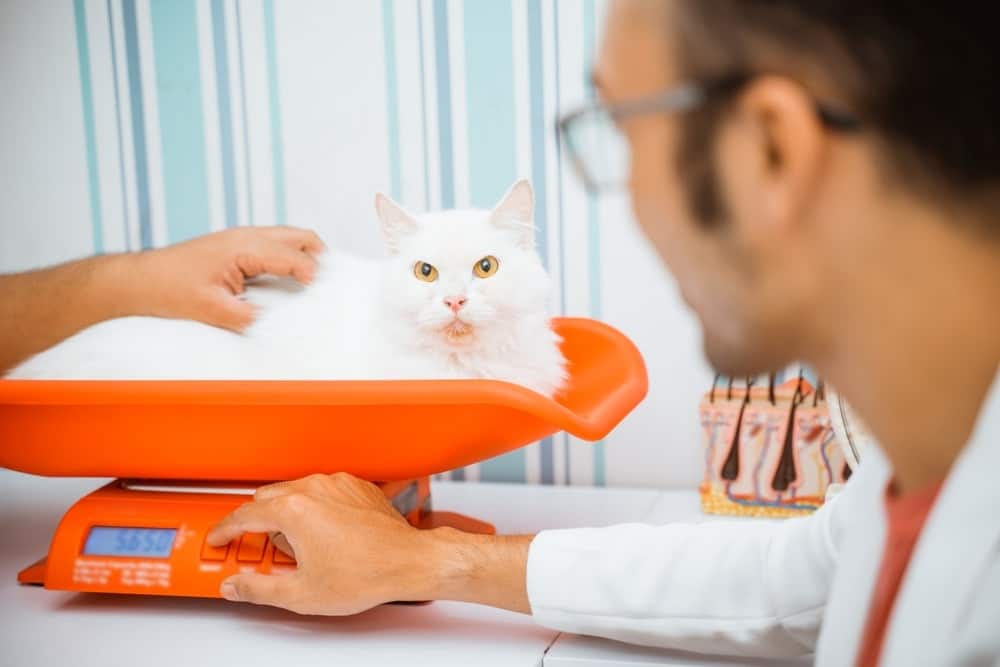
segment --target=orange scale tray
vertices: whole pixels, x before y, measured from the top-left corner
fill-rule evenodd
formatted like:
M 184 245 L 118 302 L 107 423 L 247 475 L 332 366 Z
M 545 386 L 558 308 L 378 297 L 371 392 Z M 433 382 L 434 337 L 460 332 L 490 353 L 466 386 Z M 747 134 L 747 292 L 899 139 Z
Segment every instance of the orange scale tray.
M 389 481 L 415 479 L 470 464 L 511 451 L 561 430 L 586 440 L 602 439 L 643 399 L 647 390 L 647 374 L 640 352 L 626 336 L 608 325 L 582 318 L 555 318 L 552 327 L 563 337 L 562 350 L 568 361 L 569 383 L 553 400 L 518 385 L 492 380 L 376 381 L 0 381 L 0 466 L 44 476 L 91 476 L 170 480 L 283 480 L 320 472 L 347 472 L 369 480 Z

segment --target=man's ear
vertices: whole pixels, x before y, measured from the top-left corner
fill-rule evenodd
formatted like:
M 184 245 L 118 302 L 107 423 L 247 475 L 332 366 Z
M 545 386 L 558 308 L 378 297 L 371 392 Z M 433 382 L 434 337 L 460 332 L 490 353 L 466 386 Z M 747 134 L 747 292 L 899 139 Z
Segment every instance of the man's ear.
M 388 252 L 393 255 L 397 254 L 402 238 L 417 231 L 419 223 L 397 203 L 382 193 L 375 193 L 375 209 L 378 216 Z
M 771 223 L 781 226 L 798 223 L 814 194 L 818 177 L 828 156 L 829 138 L 818 114 L 814 96 L 799 83 L 783 77 L 769 76 L 752 82 L 741 99 L 740 109 L 752 131 L 749 159 L 744 162 L 756 176 L 751 179 L 756 182 L 745 184 L 757 201 L 758 213 Z
M 535 230 L 533 222 L 534 206 L 534 196 L 531 184 L 527 179 L 522 179 L 515 182 L 493 209 L 490 220 L 496 226 L 516 232 L 518 244 L 526 250 L 535 250 Z

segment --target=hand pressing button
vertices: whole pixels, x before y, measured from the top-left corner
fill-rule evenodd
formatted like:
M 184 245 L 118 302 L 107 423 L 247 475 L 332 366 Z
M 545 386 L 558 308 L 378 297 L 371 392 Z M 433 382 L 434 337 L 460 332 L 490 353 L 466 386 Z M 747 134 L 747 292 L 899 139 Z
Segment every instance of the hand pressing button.
M 242 536 L 240 540 L 237 552 L 237 561 L 242 562 L 253 562 L 255 563 L 263 561 L 264 552 L 268 541 L 268 537 L 266 533 L 247 533 Z
M 230 546 L 227 544 L 220 547 L 216 547 L 209 545 L 207 542 L 203 544 L 200 556 L 201 560 L 210 561 L 225 561 Z

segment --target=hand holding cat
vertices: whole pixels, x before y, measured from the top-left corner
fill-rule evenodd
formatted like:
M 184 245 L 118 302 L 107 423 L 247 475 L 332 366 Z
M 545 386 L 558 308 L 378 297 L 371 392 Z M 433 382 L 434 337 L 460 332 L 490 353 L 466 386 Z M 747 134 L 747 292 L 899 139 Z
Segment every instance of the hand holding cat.
M 239 299 L 246 278 L 266 273 L 297 278 L 301 282 L 311 281 L 316 268 L 314 256 L 325 248 L 314 232 L 287 227 L 230 229 L 157 250 L 92 257 L 44 269 L 0 276 L 0 366 L 0 375 L 26 359 L 101 321 L 136 315 L 145 315 L 196 320 L 228 329 L 243 330 L 254 318 L 253 306 Z
M 254 320 L 254 307 L 237 297 L 243 292 L 245 279 L 264 274 L 290 276 L 303 283 L 311 282 L 316 269 L 315 256 L 324 250 L 324 244 L 314 232 L 290 227 L 232 228 L 167 247 L 130 256 L 134 261 L 136 275 L 129 280 L 139 288 L 133 313 L 173 318 L 197 320 L 227 329 L 242 330 Z

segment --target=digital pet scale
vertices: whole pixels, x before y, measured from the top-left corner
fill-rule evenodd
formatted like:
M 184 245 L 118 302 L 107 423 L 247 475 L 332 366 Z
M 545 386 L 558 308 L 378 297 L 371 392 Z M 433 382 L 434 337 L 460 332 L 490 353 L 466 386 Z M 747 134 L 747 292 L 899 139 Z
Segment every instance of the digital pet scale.
M 68 510 L 55 531 L 47 557 L 21 571 L 18 581 L 57 590 L 218 598 L 220 583 L 231 574 L 249 571 L 273 574 L 295 570 L 295 561 L 272 545 L 267 534 L 249 533 L 219 549 L 204 543 L 208 530 L 251 497 L 256 488 L 271 481 L 294 479 L 318 472 L 346 472 L 377 482 L 397 510 L 419 529 L 450 526 L 471 532 L 492 533 L 492 525 L 457 514 L 431 510 L 430 476 L 507 452 L 561 430 L 590 441 L 605 437 L 647 394 L 647 372 L 638 350 L 623 334 L 600 322 L 572 317 L 552 320 L 568 362 L 569 382 L 554 400 L 517 385 L 491 380 L 379 381 L 0 381 L 0 466 L 36 475 L 119 478 L 82 498 Z

